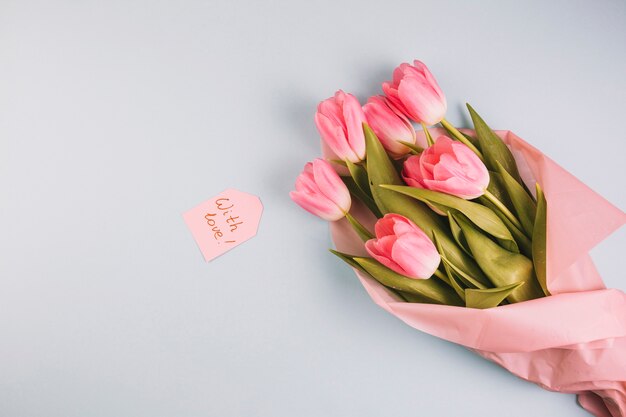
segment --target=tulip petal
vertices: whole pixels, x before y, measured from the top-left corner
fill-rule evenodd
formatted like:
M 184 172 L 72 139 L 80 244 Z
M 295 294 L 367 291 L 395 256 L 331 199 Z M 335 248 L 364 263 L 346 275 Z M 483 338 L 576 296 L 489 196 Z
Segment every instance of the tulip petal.
M 408 111 L 410 117 L 419 122 L 422 122 L 428 125 L 433 125 L 442 120 L 447 109 L 446 104 L 441 102 L 440 97 L 430 87 L 425 80 L 412 77 L 405 77 L 400 83 L 398 87 L 398 96 Z
M 319 187 L 314 182 L 312 165 L 311 161 L 305 165 L 303 172 L 297 177 L 295 187 L 297 191 L 312 193 L 319 193 Z
M 403 174 L 406 184 L 414 186 L 416 180 L 423 186 L 418 188 L 426 188 L 432 190 L 454 195 L 466 199 L 472 199 L 482 195 L 489 183 L 489 173 L 480 159 L 465 145 L 443 135 L 437 138 L 436 142 L 422 153 L 418 159 L 411 157 L 405 163 Z
M 408 177 L 404 177 L 404 180 L 406 184 L 412 187 L 419 188 L 425 188 L 425 186 L 423 184 L 416 180 Z
M 393 226 L 394 234 L 399 237 L 408 234 L 417 234 L 420 238 L 424 238 L 428 239 L 424 233 L 412 222 L 402 216 L 400 220 L 395 220 Z
M 449 178 L 454 177 L 465 178 L 467 175 L 465 171 L 453 155 L 447 154 L 441 155 L 439 163 L 435 165 L 432 172 L 434 180 L 443 181 Z
M 396 114 L 405 117 L 409 117 L 408 112 L 404 106 L 399 98 L 397 88 L 387 83 L 383 83 L 382 88 L 385 95 L 386 101 L 389 106 Z
M 387 214 L 382 218 L 377 221 L 375 225 L 375 234 L 378 239 L 382 238 L 386 236 L 393 235 L 394 233 L 394 218 L 395 214 Z
M 406 273 L 403 268 L 398 265 L 391 257 L 391 253 L 393 248 L 393 245 L 396 240 L 396 236 L 389 236 L 379 239 L 371 239 L 365 243 L 365 247 L 369 255 L 388 268 L 399 274 L 406 275 Z
M 415 234 L 406 234 L 397 238 L 393 248 L 391 257 L 400 267 L 406 271 L 406 275 L 411 277 L 424 279 L 429 278 L 433 274 L 440 262 L 440 257 L 433 244 L 430 240 L 426 240 Z
M 467 177 L 481 184 L 485 187 L 489 184 L 489 174 L 485 165 L 478 157 L 475 153 L 466 146 L 457 142 L 453 148 L 454 155 L 458 161 L 463 167 Z
M 359 160 L 350 162 L 357 162 L 365 158 L 365 141 L 363 129 L 363 124 L 366 120 L 365 115 L 361 106 L 357 99 L 351 95 L 345 95 L 343 106 L 343 112 L 344 120 L 347 131 L 347 139 L 350 147 Z
M 331 165 L 327 161 L 317 158 L 313 163 L 314 180 L 318 187 L 320 192 L 329 200 L 333 202 L 343 212 L 348 212 L 351 205 L 351 200 L 349 192 L 347 188 Z
M 304 174 L 299 176 L 296 180 L 295 187 L 296 191 L 310 193 L 314 194 L 320 192 L 319 188 L 311 176 Z
M 432 274 L 431 267 L 436 262 L 435 269 L 439 263 L 439 255 L 432 241 L 421 229 L 410 220 L 403 216 L 396 214 L 388 214 L 376 222 L 375 229 L 377 239 L 372 239 L 366 242 L 366 248 L 369 254 L 384 265 L 396 272 L 412 278 L 429 278 Z
M 357 162 L 361 160 L 354 152 L 347 141 L 343 128 L 328 117 L 320 113 L 316 113 L 315 118 L 315 122 L 322 138 L 335 154 L 339 157 L 348 159 L 353 162 Z
M 335 101 L 331 99 L 323 101 L 319 103 L 318 108 L 318 113 L 322 114 L 331 120 L 334 124 L 339 125 L 343 125 L 343 114 L 340 105 Z
M 479 197 L 484 194 L 484 189 L 477 186 L 457 177 L 451 177 L 444 181 L 431 180 L 425 179 L 424 183 L 427 189 L 441 192 L 469 200 Z
M 318 194 L 314 194 L 296 191 L 292 191 L 289 195 L 292 200 L 304 209 L 321 218 L 328 221 L 335 221 L 345 216 L 344 214 L 335 203 Z
M 424 188 L 421 182 L 423 178 L 420 166 L 420 160 L 421 156 L 415 155 L 410 157 L 404 162 L 403 167 L 402 176 L 405 182 L 409 185 L 420 188 Z
M 394 71 L 392 80 L 383 84 L 383 90 L 389 101 L 393 110 L 405 115 L 414 120 L 431 126 L 442 120 L 447 109 L 446 98 L 435 79 L 427 67 L 420 60 L 414 60 L 412 65 L 405 63 L 400 64 Z
M 370 126 L 377 136 L 385 149 L 396 159 L 410 152 L 410 148 L 399 142 L 415 143 L 416 139 L 416 135 L 413 127 L 408 121 L 405 116 L 397 114 L 387 103 L 383 97 L 379 96 L 374 96 L 369 98 L 368 102 L 363 108 L 366 117 Z
M 394 69 L 392 78 L 392 82 L 395 88 L 396 88 L 401 81 L 405 74 L 405 70 L 411 66 L 407 63 L 401 63 L 398 67 Z
M 414 66 L 422 71 L 424 77 L 426 81 L 437 94 L 441 100 L 445 103 L 446 99 L 436 80 L 428 68 L 425 64 L 418 60 L 414 60 Z
M 358 100 L 352 95 L 338 90 L 333 97 L 327 99 L 321 102 L 318 106 L 315 118 L 315 122 L 322 137 L 326 143 L 339 158 L 349 160 L 354 163 L 361 161 L 365 155 L 365 140 L 362 126 L 365 120 L 365 116 Z

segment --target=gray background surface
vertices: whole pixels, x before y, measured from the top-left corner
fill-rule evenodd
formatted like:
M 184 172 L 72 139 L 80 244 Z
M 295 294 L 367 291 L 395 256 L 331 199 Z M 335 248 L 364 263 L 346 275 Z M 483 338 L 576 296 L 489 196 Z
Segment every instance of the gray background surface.
M 586 416 L 570 395 L 550 393 L 520 380 L 458 346 L 415 331 L 374 305 L 348 268 L 328 254 L 328 225 L 296 207 L 287 196 L 303 164 L 319 154 L 319 140 L 312 118 L 316 104 L 340 87 L 364 100 L 378 91 L 398 63 L 418 57 L 428 63 L 448 97 L 450 121 L 467 126 L 462 104 L 470 100 L 493 127 L 514 130 L 618 206 L 625 209 L 626 5 L 623 1 L 305 1 L 301 2 L 151 1 L 0 1 L 0 416 L 38 416 L 498 416 Z M 258 237 L 206 265 L 180 216 L 182 212 L 230 186 L 259 195 L 266 206 Z M 626 289 L 623 271 L 626 233 L 622 229 L 592 252 L 607 285 Z

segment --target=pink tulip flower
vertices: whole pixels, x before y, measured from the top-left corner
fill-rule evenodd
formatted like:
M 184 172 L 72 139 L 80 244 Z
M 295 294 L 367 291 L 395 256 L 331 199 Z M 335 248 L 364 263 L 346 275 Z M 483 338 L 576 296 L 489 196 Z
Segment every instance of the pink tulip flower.
M 488 170 L 478 156 L 464 144 L 453 140 L 446 136 L 439 136 L 434 144 L 425 150 L 422 154 L 409 157 L 405 162 L 402 173 L 405 182 L 410 186 L 428 189 L 449 194 L 465 199 L 474 199 L 484 194 L 490 180 Z
M 422 62 L 415 60 L 413 65 L 404 63 L 395 69 L 393 75 L 393 80 L 383 83 L 383 90 L 391 107 L 396 111 L 419 123 L 423 123 L 430 126 L 440 122 L 444 118 L 447 108 L 446 98 L 428 68 Z
M 391 109 L 382 96 L 369 97 L 368 103 L 363 107 L 369 125 L 377 136 L 383 146 L 393 158 L 397 159 L 405 155 L 410 152 L 409 148 L 400 142 L 405 142 L 415 144 L 416 140 L 416 136 L 415 131 L 412 125 L 404 115 L 398 114 Z
M 290 192 L 291 199 L 303 208 L 313 214 L 329 221 L 335 221 L 344 217 L 349 210 L 351 205 L 351 199 L 349 191 L 329 162 L 319 158 L 306 164 L 303 171 L 296 180 L 295 191 Z
M 334 96 L 323 101 L 318 105 L 317 112 L 315 116 L 315 122 L 322 138 L 334 153 L 341 159 L 356 163 L 365 158 L 365 141 L 363 129 L 363 124 L 366 120 L 365 115 L 361 106 L 357 99 L 352 95 L 339 90 Z
M 440 262 L 440 256 L 431 240 L 421 229 L 410 220 L 403 216 L 396 214 L 386 214 L 383 218 L 379 219 L 375 226 L 375 232 L 376 238 L 366 241 L 365 246 L 368 253 L 376 260 L 390 269 L 402 275 L 416 279 L 426 279 L 432 277 Z

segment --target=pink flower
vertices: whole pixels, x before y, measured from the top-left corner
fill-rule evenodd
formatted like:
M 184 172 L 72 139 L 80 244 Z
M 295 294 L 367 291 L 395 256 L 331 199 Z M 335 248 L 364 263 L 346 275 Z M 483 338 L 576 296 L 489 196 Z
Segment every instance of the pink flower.
M 473 199 L 483 195 L 489 183 L 489 174 L 487 168 L 474 152 L 461 142 L 454 141 L 447 136 L 439 136 L 434 145 L 426 149 L 422 154 L 412 156 L 405 161 L 402 173 L 404 180 L 408 185 L 419 188 L 424 188 L 449 194 L 466 199 Z
M 411 150 L 407 147 L 399 142 L 401 141 L 413 144 L 416 142 L 416 135 L 413 126 L 405 116 L 395 113 L 387 104 L 382 96 L 370 97 L 363 109 L 368 121 L 369 125 L 377 136 L 383 146 L 393 158 L 399 158 L 407 154 Z
M 417 122 L 433 125 L 439 122 L 444 118 L 447 108 L 446 98 L 428 68 L 421 62 L 415 59 L 413 67 L 405 62 L 395 69 L 393 75 L 393 80 L 383 83 L 383 90 L 391 107 L 398 112 L 407 116 Z
M 346 159 L 354 163 L 358 162 L 364 159 L 365 155 L 365 141 L 363 129 L 363 124 L 366 120 L 365 115 L 361 106 L 357 99 L 353 95 L 344 93 L 342 90 L 338 90 L 334 96 L 323 101 L 318 105 L 317 112 L 315 116 L 315 123 L 323 139 L 326 143 L 337 156 L 343 160 Z
M 383 218 L 379 219 L 375 226 L 375 239 L 368 240 L 365 244 L 366 251 L 375 259 L 393 271 L 411 278 L 420 279 L 426 279 L 432 276 L 440 262 L 440 256 L 433 243 L 425 233 L 411 221 L 403 216 L 396 214 L 386 214 Z
M 347 188 L 331 165 L 327 161 L 318 158 L 313 161 L 306 164 L 303 171 L 296 180 L 295 191 L 290 192 L 291 199 L 303 208 L 313 214 L 329 221 L 335 221 L 343 217 L 349 211 L 351 204 L 351 200 L 349 192 Z

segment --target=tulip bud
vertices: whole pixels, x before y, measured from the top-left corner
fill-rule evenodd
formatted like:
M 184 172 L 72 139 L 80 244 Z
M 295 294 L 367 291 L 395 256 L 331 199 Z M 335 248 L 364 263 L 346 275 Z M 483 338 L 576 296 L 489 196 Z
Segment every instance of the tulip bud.
M 416 135 L 413 126 L 405 116 L 394 112 L 385 101 L 384 97 L 380 96 L 369 97 L 368 103 L 363 107 L 369 125 L 375 133 L 383 146 L 392 157 L 397 159 L 405 155 L 410 152 L 411 149 L 399 142 L 405 142 L 415 144 L 416 140 Z
M 291 199 L 303 208 L 313 214 L 329 221 L 335 221 L 344 217 L 349 211 L 351 204 L 351 199 L 349 191 L 337 173 L 327 161 L 318 158 L 313 161 L 306 164 L 302 173 L 298 176 L 295 186 L 296 190 L 289 193 Z
M 403 180 L 410 186 L 428 189 L 449 194 L 465 199 L 474 199 L 484 194 L 489 182 L 489 175 L 488 170 L 476 154 L 465 145 L 444 136 L 439 136 L 435 143 L 419 155 L 412 156 L 405 161 L 402 173 Z
M 365 155 L 365 142 L 362 124 L 366 121 L 365 115 L 361 106 L 357 99 L 352 95 L 339 90 L 334 96 L 323 101 L 318 105 L 317 112 L 315 116 L 315 122 L 322 138 L 334 153 L 341 159 L 356 163 L 364 159 Z
M 403 216 L 391 213 L 378 220 L 375 226 L 375 232 L 376 238 L 366 242 L 365 247 L 368 253 L 379 262 L 395 272 L 414 279 L 426 279 L 432 277 L 440 262 L 440 256 L 434 244 L 422 230 L 410 220 Z
M 423 123 L 430 126 L 440 122 L 444 118 L 447 108 L 446 98 L 428 68 L 422 62 L 415 60 L 413 65 L 404 63 L 395 69 L 393 75 L 393 80 L 383 83 L 383 90 L 391 107 L 396 111 L 419 123 Z

